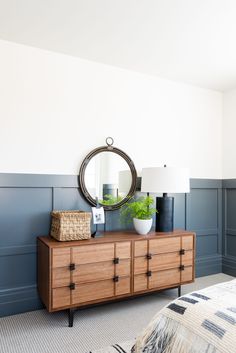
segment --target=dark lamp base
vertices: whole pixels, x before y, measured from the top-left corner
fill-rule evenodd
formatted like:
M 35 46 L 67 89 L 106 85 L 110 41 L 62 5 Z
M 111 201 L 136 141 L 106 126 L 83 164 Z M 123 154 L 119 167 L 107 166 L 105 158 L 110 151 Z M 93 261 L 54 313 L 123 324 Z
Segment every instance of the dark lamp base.
M 163 197 L 157 197 L 156 200 L 156 208 L 158 212 L 156 215 L 156 232 L 172 232 L 173 230 L 173 225 L 174 205 L 174 198 L 172 197 L 165 196 Z

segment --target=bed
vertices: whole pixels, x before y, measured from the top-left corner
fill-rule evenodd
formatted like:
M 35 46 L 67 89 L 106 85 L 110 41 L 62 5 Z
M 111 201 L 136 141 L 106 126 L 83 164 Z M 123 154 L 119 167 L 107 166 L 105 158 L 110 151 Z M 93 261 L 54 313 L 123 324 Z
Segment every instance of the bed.
M 135 340 L 121 343 L 96 351 L 89 353 L 236 353 L 236 279 L 231 281 L 222 283 L 197 291 L 181 296 L 167 305 L 157 313 L 142 334 Z
M 134 353 L 236 353 L 236 279 L 231 281 L 215 285 L 202 290 L 193 292 L 178 298 L 159 311 L 142 334 L 137 339 L 131 351 Z

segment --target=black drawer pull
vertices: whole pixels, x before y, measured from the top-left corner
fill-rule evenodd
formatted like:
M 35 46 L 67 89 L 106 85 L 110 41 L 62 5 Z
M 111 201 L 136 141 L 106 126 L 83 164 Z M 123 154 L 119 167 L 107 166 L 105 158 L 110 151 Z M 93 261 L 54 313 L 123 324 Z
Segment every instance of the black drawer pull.
M 148 260 L 152 259 L 152 254 L 148 253 L 146 257 L 147 257 Z
M 114 258 L 113 263 L 115 264 L 119 264 L 119 258 L 117 257 L 118 258 Z
M 181 249 L 180 251 L 180 255 L 185 255 L 185 249 Z
M 119 280 L 119 276 L 115 276 L 113 279 L 114 282 L 118 282 Z
M 71 283 L 69 286 L 70 290 L 75 290 L 75 283 Z
M 73 263 L 72 262 L 69 266 L 70 271 L 76 270 L 75 269 L 75 264 Z
M 146 273 L 148 277 L 152 276 L 152 271 L 147 271 L 147 273 Z
M 180 266 L 180 271 L 183 271 L 185 268 L 185 266 L 183 265 Z

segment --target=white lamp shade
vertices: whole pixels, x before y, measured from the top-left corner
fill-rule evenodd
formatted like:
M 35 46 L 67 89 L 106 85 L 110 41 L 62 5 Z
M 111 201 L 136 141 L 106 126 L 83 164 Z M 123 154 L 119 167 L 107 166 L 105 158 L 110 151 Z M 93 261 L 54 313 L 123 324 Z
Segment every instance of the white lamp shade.
M 186 193 L 190 192 L 190 188 L 189 171 L 187 168 L 161 167 L 151 167 L 149 168 L 143 168 L 142 171 L 141 192 L 160 193 Z

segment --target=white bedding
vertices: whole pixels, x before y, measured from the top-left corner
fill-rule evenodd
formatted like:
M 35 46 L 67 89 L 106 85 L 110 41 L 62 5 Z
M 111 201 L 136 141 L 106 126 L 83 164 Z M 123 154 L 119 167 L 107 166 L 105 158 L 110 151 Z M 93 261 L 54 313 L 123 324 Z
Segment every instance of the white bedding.
M 208 288 L 185 295 L 175 300 L 162 309 L 154 318 L 142 334 L 137 339 L 132 351 L 136 353 L 232 353 L 236 353 L 236 278 L 235 280 L 208 287 Z

